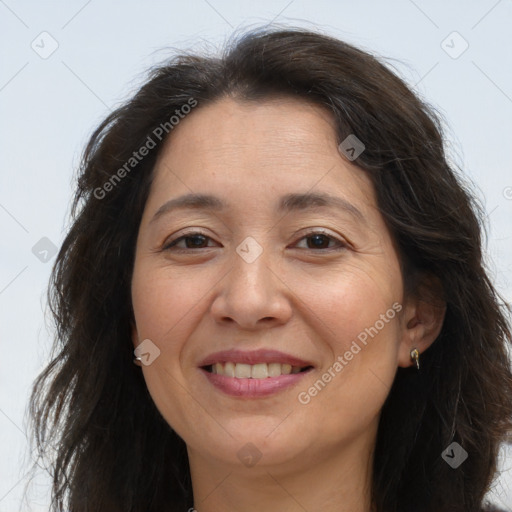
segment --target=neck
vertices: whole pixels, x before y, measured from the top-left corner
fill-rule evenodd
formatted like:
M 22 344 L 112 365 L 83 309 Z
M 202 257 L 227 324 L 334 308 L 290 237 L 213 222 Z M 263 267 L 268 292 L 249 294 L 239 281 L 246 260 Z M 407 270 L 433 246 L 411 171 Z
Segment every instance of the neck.
M 264 465 L 262 460 L 253 467 L 235 466 L 202 455 L 188 448 L 194 499 L 194 508 L 199 512 L 223 512 L 227 510 L 249 512 L 300 512 L 315 510 L 326 512 L 371 512 L 371 475 L 373 445 L 369 446 L 368 439 L 360 438 L 336 449 L 326 450 L 330 453 L 317 454 L 304 453 L 295 459 L 276 465 Z

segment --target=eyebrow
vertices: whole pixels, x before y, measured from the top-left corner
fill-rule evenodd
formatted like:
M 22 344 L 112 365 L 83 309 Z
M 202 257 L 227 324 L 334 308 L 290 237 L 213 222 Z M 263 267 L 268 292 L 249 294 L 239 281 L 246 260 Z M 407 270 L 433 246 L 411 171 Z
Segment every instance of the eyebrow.
M 361 211 L 348 201 L 340 197 L 324 193 L 292 193 L 281 196 L 278 206 L 277 211 L 281 213 L 288 213 L 294 211 L 302 211 L 313 210 L 319 208 L 334 208 L 339 209 L 348 213 L 359 221 L 365 222 L 365 219 Z M 170 200 L 163 204 L 157 211 L 151 219 L 150 224 L 154 222 L 164 215 L 178 209 L 209 210 L 219 212 L 229 206 L 216 196 L 204 194 L 191 193 Z

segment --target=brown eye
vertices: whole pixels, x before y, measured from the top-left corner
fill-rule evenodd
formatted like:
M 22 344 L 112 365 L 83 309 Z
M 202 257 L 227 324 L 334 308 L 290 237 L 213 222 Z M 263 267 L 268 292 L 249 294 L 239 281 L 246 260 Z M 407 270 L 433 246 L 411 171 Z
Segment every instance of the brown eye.
M 331 238 L 325 235 L 321 234 L 316 234 L 307 237 L 308 241 L 308 248 L 318 248 L 322 249 L 324 248 L 328 248 Z
M 203 247 L 207 240 L 207 237 L 206 237 L 202 235 L 193 235 L 191 236 L 187 236 L 183 238 L 185 240 L 187 248 L 192 248 Z
M 211 238 L 201 233 L 189 233 L 191 234 L 184 235 L 176 239 L 165 246 L 163 250 L 170 250 L 175 248 L 183 250 L 192 249 L 199 249 L 209 247 L 208 242 Z
M 324 250 L 333 250 L 347 248 L 347 244 L 335 237 L 322 232 L 314 232 L 309 234 L 308 234 L 302 238 L 296 247 L 313 250 L 317 249 Z M 306 240 L 305 244 L 301 243 Z

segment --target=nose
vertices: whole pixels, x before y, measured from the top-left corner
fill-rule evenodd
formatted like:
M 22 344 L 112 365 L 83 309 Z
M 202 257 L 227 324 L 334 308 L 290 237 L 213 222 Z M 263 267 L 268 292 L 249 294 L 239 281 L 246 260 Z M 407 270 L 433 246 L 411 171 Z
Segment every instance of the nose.
M 276 266 L 271 264 L 264 251 L 256 260 L 249 263 L 236 253 L 232 257 L 233 262 L 231 269 L 220 282 L 220 289 L 211 307 L 211 312 L 216 322 L 225 324 L 234 323 L 241 329 L 252 330 L 285 324 L 292 317 L 291 291 L 282 278 Z

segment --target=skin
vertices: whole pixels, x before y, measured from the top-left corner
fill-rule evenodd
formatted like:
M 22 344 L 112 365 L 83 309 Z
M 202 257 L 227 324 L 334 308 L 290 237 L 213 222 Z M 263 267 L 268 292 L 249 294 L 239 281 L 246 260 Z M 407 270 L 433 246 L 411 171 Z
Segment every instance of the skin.
M 149 338 L 162 352 L 142 370 L 150 393 L 162 416 L 187 444 L 196 509 L 201 512 L 234 511 L 369 511 L 372 459 L 380 413 L 398 367 L 412 366 L 410 351 L 414 346 L 422 353 L 438 335 L 444 314 L 415 298 L 405 298 L 397 250 L 377 208 L 374 190 L 366 174 L 339 153 L 333 119 L 323 108 L 291 98 L 276 98 L 254 104 L 226 98 L 197 108 L 176 126 L 156 162 L 155 177 L 140 225 L 132 283 L 134 314 L 133 345 Z M 247 399 L 225 395 L 210 384 L 197 365 L 212 352 L 233 348 L 248 350 L 271 347 L 313 363 L 314 369 L 295 386 L 267 398 Z M 403 308 L 378 332 L 328 384 L 305 405 L 298 400 L 298 394 L 308 390 L 365 329 L 374 325 L 396 303 Z M 322 192 L 345 199 L 362 213 L 363 221 L 348 212 L 328 207 L 279 214 L 275 208 L 282 195 L 291 193 Z M 215 195 L 229 205 L 223 211 L 183 209 L 150 220 L 166 201 L 192 192 Z M 250 264 L 235 251 L 246 237 L 254 237 L 264 252 Z M 252 467 L 245 466 L 236 454 L 249 442 L 255 446 L 262 458 Z M 174 249 L 164 249 L 171 241 L 197 230 L 207 237 L 199 248 L 183 238 Z M 327 235 L 319 249 L 312 243 L 311 235 L 322 229 Z

